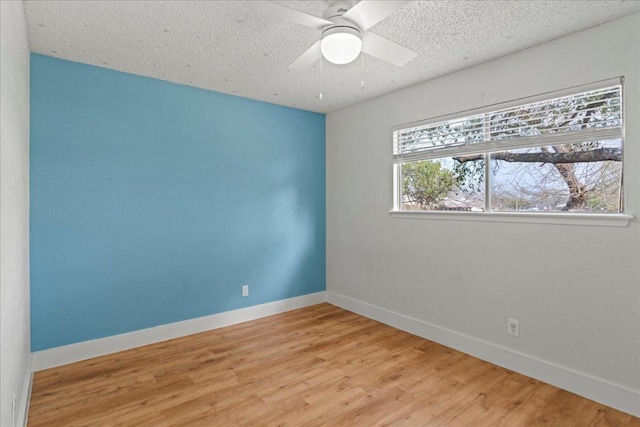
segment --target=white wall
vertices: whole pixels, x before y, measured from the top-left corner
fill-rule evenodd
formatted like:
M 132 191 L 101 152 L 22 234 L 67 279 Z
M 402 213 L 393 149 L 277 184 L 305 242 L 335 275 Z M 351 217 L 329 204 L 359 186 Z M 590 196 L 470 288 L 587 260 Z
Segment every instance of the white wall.
M 327 288 L 330 301 L 370 315 L 408 325 L 422 335 L 532 375 L 640 416 L 640 222 L 636 218 L 625 228 L 608 227 L 391 218 L 388 212 L 392 205 L 392 126 L 625 75 L 626 140 L 625 153 L 627 213 L 640 217 L 640 15 L 637 14 L 427 82 L 329 114 L 327 118 Z M 506 334 L 506 318 L 520 319 L 520 338 Z
M 1 316 L 0 335 L 0 426 L 13 426 L 12 396 L 16 395 L 16 425 L 22 425 L 28 398 L 31 370 L 29 304 L 29 64 L 30 56 L 22 1 L 0 1 L 1 32 L 0 61 L 1 102 L 0 107 L 0 162 L 0 199 L 1 203 L 0 220 L 0 312 Z

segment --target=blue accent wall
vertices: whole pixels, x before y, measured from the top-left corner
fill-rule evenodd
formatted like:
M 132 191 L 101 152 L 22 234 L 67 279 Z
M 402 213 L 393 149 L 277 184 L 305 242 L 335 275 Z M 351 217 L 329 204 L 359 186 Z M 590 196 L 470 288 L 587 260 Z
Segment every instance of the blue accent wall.
M 39 55 L 31 54 L 31 215 L 31 326 L 33 351 L 51 348 L 325 290 L 325 115 L 312 113 Z M 250 284 L 250 297 L 241 297 L 242 284 Z

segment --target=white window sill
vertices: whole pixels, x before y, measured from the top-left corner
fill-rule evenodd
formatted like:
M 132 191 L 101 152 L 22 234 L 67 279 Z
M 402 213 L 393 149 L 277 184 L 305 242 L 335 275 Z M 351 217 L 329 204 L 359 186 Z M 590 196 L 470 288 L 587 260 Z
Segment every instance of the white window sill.
M 470 221 L 547 224 L 570 225 L 596 226 L 627 227 L 629 223 L 635 217 L 625 214 L 607 214 L 573 213 L 497 212 L 444 212 L 422 211 L 403 211 L 391 210 L 389 212 L 392 217 L 414 219 Z

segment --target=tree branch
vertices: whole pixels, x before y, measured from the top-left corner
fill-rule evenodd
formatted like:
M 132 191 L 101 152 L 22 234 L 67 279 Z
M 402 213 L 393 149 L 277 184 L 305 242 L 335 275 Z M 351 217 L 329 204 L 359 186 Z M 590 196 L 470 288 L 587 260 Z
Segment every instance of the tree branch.
M 544 152 L 534 153 L 523 153 L 501 152 L 491 154 L 493 159 L 514 163 L 518 162 L 533 163 L 548 163 L 553 164 L 578 163 L 608 161 L 622 161 L 622 148 L 615 148 L 607 147 L 584 151 L 561 153 Z M 482 160 L 484 158 L 482 154 L 466 156 L 454 157 L 455 160 L 461 163 L 472 161 Z

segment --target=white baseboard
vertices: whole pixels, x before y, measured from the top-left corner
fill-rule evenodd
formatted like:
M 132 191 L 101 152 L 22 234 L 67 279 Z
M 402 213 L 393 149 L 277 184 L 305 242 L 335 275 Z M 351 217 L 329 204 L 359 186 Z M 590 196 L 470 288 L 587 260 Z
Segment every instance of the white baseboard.
M 201 332 L 248 321 L 308 306 L 326 302 L 326 291 L 320 292 L 240 309 L 192 319 L 107 337 L 39 351 L 33 353 L 33 372 L 113 353 Z
M 21 402 L 23 402 L 23 406 L 20 410 L 20 413 L 17 415 L 16 426 L 21 426 L 26 427 L 27 425 L 31 394 L 33 379 L 33 370 L 30 370 L 29 375 L 27 375 L 23 389 L 23 393 L 22 397 Z
M 640 390 L 635 390 L 565 367 L 518 352 L 420 320 L 332 292 L 327 291 L 327 301 L 334 305 L 454 349 L 566 390 L 633 415 L 640 418 Z

